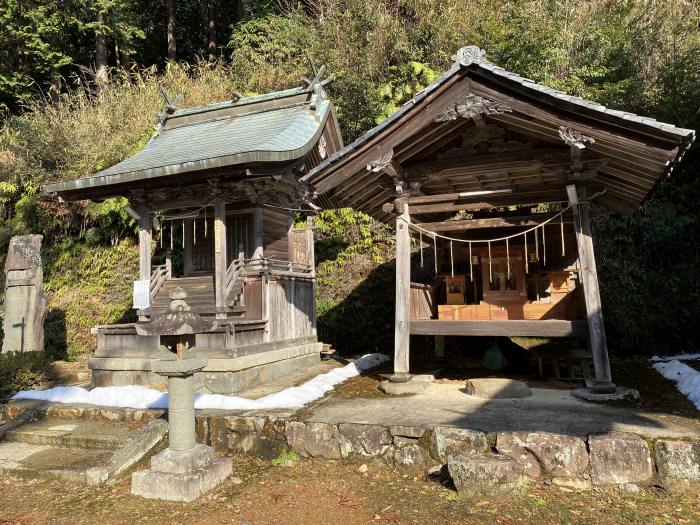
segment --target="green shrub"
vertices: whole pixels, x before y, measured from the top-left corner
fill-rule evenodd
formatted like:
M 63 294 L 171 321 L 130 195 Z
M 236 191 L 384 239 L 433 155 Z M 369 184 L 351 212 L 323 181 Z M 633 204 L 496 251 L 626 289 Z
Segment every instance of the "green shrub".
M 23 353 L 16 353 L 0 354 L 0 401 L 10 397 L 19 391 L 29 389 L 46 380 L 50 373 L 50 360 L 41 352 L 27 352 Z

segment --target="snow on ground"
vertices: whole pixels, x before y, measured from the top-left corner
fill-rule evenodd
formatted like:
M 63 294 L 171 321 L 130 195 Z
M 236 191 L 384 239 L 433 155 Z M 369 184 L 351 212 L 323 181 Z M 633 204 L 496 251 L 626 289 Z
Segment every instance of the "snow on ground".
M 695 354 L 683 354 L 672 356 L 658 356 L 656 355 L 651 358 L 650 357 L 650 361 L 655 362 L 663 362 L 677 360 L 677 361 L 694 360 L 700 360 L 700 352 Z
M 389 356 L 376 353 L 359 357 L 355 362 L 319 375 L 299 386 L 286 389 L 255 400 L 232 396 L 213 394 L 195 394 L 195 409 L 201 409 L 251 410 L 260 409 L 278 409 L 299 408 L 323 396 L 337 385 L 388 360 Z M 20 391 L 12 399 L 31 399 L 62 403 L 80 403 L 115 407 L 145 409 L 150 408 L 168 408 L 168 394 L 157 390 L 141 386 L 99 387 L 89 390 L 78 387 L 57 387 L 40 391 Z
M 695 406 L 700 411 L 700 372 L 676 359 L 666 362 L 658 362 L 652 366 L 666 378 L 676 382 L 676 388 L 687 397 Z

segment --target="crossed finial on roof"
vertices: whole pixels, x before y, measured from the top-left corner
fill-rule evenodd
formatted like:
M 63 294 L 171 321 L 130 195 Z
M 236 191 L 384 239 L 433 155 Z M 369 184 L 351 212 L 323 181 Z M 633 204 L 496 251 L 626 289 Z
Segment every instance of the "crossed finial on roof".
M 326 70 L 326 64 L 317 69 L 310 54 L 307 55 L 309 65 L 314 75 L 310 81 L 307 77 L 302 77 L 302 81 L 307 89 L 308 87 L 313 93 L 310 102 L 310 109 L 315 110 L 318 102 L 322 97 L 322 88 L 330 83 L 335 79 L 335 75 L 330 75 L 324 79 L 323 76 Z
M 174 100 L 168 94 L 166 90 L 163 85 L 159 83 L 159 89 L 165 101 L 166 105 L 166 114 L 171 114 L 176 111 L 178 106 L 183 100 L 182 94 L 177 94 Z

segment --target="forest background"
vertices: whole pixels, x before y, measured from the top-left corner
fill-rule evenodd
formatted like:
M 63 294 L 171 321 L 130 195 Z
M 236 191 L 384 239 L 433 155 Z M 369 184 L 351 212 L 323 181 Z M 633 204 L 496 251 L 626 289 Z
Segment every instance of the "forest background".
M 549 86 L 605 104 L 689 128 L 700 129 L 700 2 L 689 0 L 313 0 L 246 1 L 242 0 L 0 0 L 0 265 L 12 235 L 42 232 L 48 309 L 46 321 L 48 355 L 54 358 L 84 360 L 92 350 L 91 326 L 130 318 L 131 283 L 138 267 L 134 222 L 124 210 L 125 201 L 66 203 L 39 192 L 42 183 L 87 176 L 135 153 L 148 141 L 164 105 L 158 86 L 183 97 L 185 107 L 231 99 L 235 91 L 248 95 L 295 86 L 309 71 L 309 57 L 336 75 L 328 91 L 336 106 L 346 144 L 377 124 L 448 67 L 455 50 L 469 44 L 481 46 L 493 63 Z M 697 348 L 700 295 L 698 146 L 693 147 L 672 177 L 659 186 L 632 217 L 611 216 L 595 225 L 595 243 L 610 350 L 617 355 L 678 352 Z M 319 336 L 344 352 L 391 349 L 393 304 L 392 231 L 363 214 L 347 209 L 322 212 L 317 219 Z

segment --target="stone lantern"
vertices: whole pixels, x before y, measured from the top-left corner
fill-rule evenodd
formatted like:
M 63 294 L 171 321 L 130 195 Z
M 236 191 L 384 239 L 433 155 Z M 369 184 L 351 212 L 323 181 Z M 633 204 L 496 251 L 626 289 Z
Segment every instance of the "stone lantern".
M 196 444 L 194 400 L 194 374 L 207 366 L 207 358 L 196 356 L 195 340 L 196 334 L 211 331 L 215 326 L 215 321 L 208 320 L 191 311 L 185 300 L 187 295 L 183 289 L 178 287 L 170 295 L 171 302 L 168 310 L 148 323 L 136 324 L 137 335 L 159 336 L 161 345 L 168 350 L 162 350 L 161 359 L 153 362 L 152 371 L 168 378 L 168 405 L 169 445 L 167 449 L 151 458 L 151 469 L 137 472 L 132 475 L 132 494 L 146 498 L 176 501 L 192 501 L 224 480 L 232 471 L 232 461 L 215 456 L 212 448 L 202 444 Z

